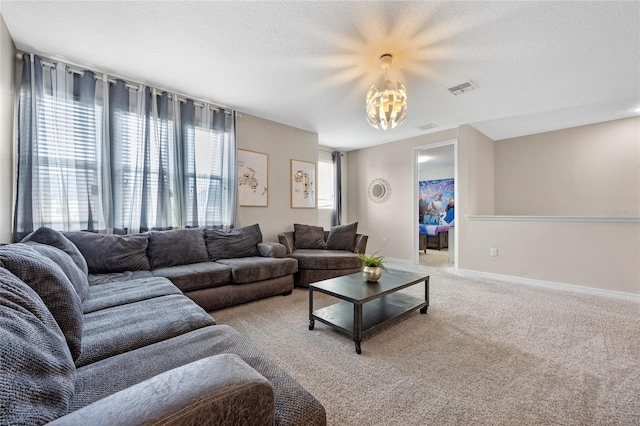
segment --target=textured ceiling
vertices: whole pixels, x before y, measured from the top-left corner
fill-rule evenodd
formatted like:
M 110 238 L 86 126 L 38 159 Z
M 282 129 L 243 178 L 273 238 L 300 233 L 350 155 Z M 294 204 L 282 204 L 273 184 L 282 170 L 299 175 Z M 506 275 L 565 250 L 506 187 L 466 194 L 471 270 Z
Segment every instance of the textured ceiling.
M 235 108 L 242 112 L 318 133 L 320 144 L 348 151 L 471 123 L 493 140 L 631 116 L 640 104 L 640 1 L 613 2 L 392 2 L 254 2 L 128 1 L 122 2 L 0 1 L 0 12 L 18 49 L 45 55 Z M 375 130 L 367 124 L 364 113 L 364 93 L 383 76 L 377 60 L 383 52 L 395 55 L 389 76 L 405 84 L 410 98 L 406 123 L 391 131 Z M 471 79 L 478 89 L 458 96 L 451 95 L 447 88 Z M 418 129 L 431 122 L 439 127 L 426 131 Z

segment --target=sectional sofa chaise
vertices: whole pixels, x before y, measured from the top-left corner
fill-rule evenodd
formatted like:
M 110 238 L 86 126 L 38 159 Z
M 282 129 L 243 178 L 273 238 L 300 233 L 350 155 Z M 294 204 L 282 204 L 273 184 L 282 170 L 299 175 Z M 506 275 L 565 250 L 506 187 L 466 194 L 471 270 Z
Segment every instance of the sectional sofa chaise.
M 198 230 L 117 237 L 84 233 L 61 234 L 43 227 L 20 242 L 0 247 L 0 424 L 144 424 L 148 423 L 173 424 L 326 425 L 325 409 L 313 396 L 231 327 L 216 324 L 213 318 L 192 300 L 211 306 L 291 291 L 296 260 L 263 255 L 282 253 L 278 244 L 254 245 L 253 255 L 212 260 L 218 247 L 226 247 L 230 254 L 243 254 L 247 244 L 238 242 L 254 234 L 256 229 L 243 230 L 233 239 L 231 233 L 208 233 Z M 250 264 L 260 264 L 262 258 L 276 261 L 271 271 L 255 271 Z M 222 290 L 225 286 L 239 289 L 251 285 L 255 286 L 237 298 Z M 204 298 L 198 293 L 191 299 L 184 294 L 213 288 Z M 191 266 L 196 275 L 186 278 L 186 265 Z M 227 238 L 227 244 L 216 245 L 216 237 Z M 184 243 L 184 239 L 198 241 L 194 246 Z M 202 232 L 202 244 L 195 236 Z M 210 301 L 220 295 L 222 302 Z

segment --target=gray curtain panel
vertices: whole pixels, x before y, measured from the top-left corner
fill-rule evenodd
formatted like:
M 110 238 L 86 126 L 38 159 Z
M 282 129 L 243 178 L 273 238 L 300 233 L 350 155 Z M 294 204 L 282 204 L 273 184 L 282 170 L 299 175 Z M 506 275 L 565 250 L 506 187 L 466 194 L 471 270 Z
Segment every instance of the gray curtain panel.
M 335 177 L 334 182 L 335 187 L 334 188 L 334 210 L 332 216 L 332 226 L 336 226 L 341 224 L 342 201 L 341 188 L 341 153 L 337 151 L 332 152 L 332 157 Z
M 41 226 L 67 231 L 85 230 L 104 233 L 133 233 L 147 230 L 212 226 L 233 227 L 236 214 L 235 191 L 235 113 L 206 104 L 180 99 L 176 95 L 142 85 L 133 85 L 85 71 L 75 70 L 60 62 L 50 64 L 35 55 L 25 55 L 19 99 L 18 172 L 17 200 L 14 221 L 14 237 L 16 241 Z

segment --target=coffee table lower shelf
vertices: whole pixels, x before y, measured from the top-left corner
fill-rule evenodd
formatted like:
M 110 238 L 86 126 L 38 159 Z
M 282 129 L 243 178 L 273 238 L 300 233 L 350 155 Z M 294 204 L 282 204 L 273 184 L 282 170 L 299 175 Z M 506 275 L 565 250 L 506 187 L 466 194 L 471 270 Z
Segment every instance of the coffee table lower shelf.
M 356 349 L 359 354 L 360 337 L 391 321 L 420 308 L 421 313 L 425 314 L 428 307 L 427 301 L 402 293 L 394 293 L 360 304 L 344 301 L 313 311 L 310 321 L 309 329 L 313 330 L 315 319 L 335 329 L 353 337 L 356 344 Z M 357 310 L 360 306 L 362 310 L 362 323 L 359 331 L 357 323 L 358 315 Z M 361 334 L 358 337 L 358 330 Z

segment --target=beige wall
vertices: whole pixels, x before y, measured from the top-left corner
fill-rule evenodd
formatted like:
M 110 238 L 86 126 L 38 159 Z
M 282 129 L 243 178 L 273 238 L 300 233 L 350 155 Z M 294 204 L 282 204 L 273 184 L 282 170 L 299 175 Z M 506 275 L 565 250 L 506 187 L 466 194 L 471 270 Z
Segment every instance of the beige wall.
M 640 117 L 625 119 L 503 140 L 495 141 L 495 213 L 501 215 L 547 215 L 592 216 L 640 216 Z
M 277 234 L 286 231 L 293 230 L 293 223 L 316 224 L 318 220 L 318 209 L 291 209 L 290 204 L 290 159 L 294 159 L 317 162 L 318 154 L 318 135 L 316 134 L 242 113 L 236 123 L 238 148 L 261 152 L 268 154 L 269 184 L 268 207 L 239 207 L 239 226 L 246 226 L 258 223 L 262 231 L 264 241 L 277 241 Z
M 634 223 L 561 222 L 509 221 L 481 221 L 469 221 L 465 229 L 465 260 L 460 262 L 462 269 L 512 276 L 635 294 L 640 294 L 640 224 Z M 498 257 L 490 257 L 491 247 L 498 249 Z
M 495 149 L 490 147 L 491 141 L 469 126 L 461 126 L 459 132 L 460 197 L 457 197 L 459 246 L 459 268 L 468 270 L 590 287 L 604 290 L 640 294 L 640 224 L 573 221 L 542 221 L 535 217 L 524 220 L 509 220 L 515 218 L 492 216 L 500 214 L 584 216 L 606 216 L 606 207 L 589 205 L 598 203 L 595 195 L 590 199 L 581 193 L 585 181 L 593 183 L 607 174 L 599 164 L 602 158 L 612 167 L 617 163 L 626 164 L 616 173 L 617 184 L 632 201 L 639 191 L 638 118 L 551 132 L 494 143 Z M 492 191 L 486 187 L 493 178 L 495 169 L 495 204 L 504 210 L 491 211 Z M 551 200 L 560 204 L 565 208 L 548 211 L 536 207 Z M 628 216 L 637 216 L 638 205 L 624 201 L 620 209 L 630 209 Z M 553 185 L 562 189 L 554 193 L 543 173 L 556 173 Z M 554 169 L 572 161 L 570 174 L 559 173 Z M 531 163 L 538 163 L 538 168 L 554 165 L 551 170 L 540 172 Z M 522 186 L 519 192 L 510 186 L 513 180 Z M 491 248 L 498 249 L 498 257 L 490 257 Z M 573 203 L 582 203 L 582 210 L 573 210 Z M 489 215 L 469 221 L 468 215 Z M 519 204 L 525 204 L 529 208 L 516 210 Z M 572 203 L 563 203 L 561 196 L 570 199 Z M 491 157 L 494 150 L 495 167 Z
M 468 230 L 472 225 L 467 219 L 467 215 L 492 215 L 494 199 L 494 182 L 493 169 L 494 146 L 492 140 L 469 125 L 459 126 L 458 137 L 458 178 L 456 200 L 457 217 L 456 222 L 456 232 L 458 239 L 457 249 L 458 253 L 458 268 L 464 269 L 483 270 L 472 267 L 474 257 L 483 256 L 484 252 L 476 251 L 471 235 Z
M 508 167 L 501 163 L 505 160 L 496 143 L 469 125 L 453 130 L 349 152 L 349 218 L 359 221 L 359 230 L 369 235 L 368 252 L 378 252 L 388 257 L 409 260 L 413 259 L 413 196 L 412 174 L 413 147 L 457 138 L 458 171 L 456 200 L 458 245 L 458 265 L 460 269 L 555 283 L 583 286 L 601 290 L 640 294 L 640 224 L 599 222 L 518 220 L 498 216 L 494 206 L 497 202 L 496 181 L 505 169 L 518 170 L 526 165 L 533 156 L 555 162 L 565 154 L 565 147 L 546 143 L 546 137 L 553 141 L 562 139 L 565 134 L 579 133 L 582 139 L 598 139 L 604 143 L 629 131 L 629 123 L 637 127 L 637 118 L 584 127 L 593 129 L 593 134 L 580 128 L 563 130 L 537 135 L 534 139 L 544 146 L 541 153 L 529 153 L 527 149 L 520 155 L 510 155 Z M 370 181 L 376 178 L 388 179 L 392 188 L 391 198 L 384 204 L 373 203 L 368 199 L 367 190 Z M 582 158 L 583 169 L 579 171 L 582 176 L 593 173 L 587 180 L 603 172 L 586 159 L 591 155 L 598 156 L 600 151 L 589 144 L 589 148 L 575 147 L 574 157 Z M 629 168 L 618 178 L 635 181 L 628 186 L 640 185 L 637 166 Z M 568 177 L 558 184 L 572 192 L 583 180 Z M 536 180 L 525 182 L 528 193 L 539 193 Z M 639 156 L 631 150 L 616 153 L 618 157 L 631 154 L 637 162 Z M 498 248 L 498 257 L 490 257 L 490 248 Z M 607 215 L 595 211 L 592 215 Z M 485 216 L 480 219 L 468 216 Z M 619 131 L 620 125 L 627 130 Z
M 14 180 L 13 127 L 14 105 L 15 59 L 16 50 L 5 23 L 0 14 L 0 243 L 11 243 L 12 234 L 13 186 Z
M 457 135 L 457 129 L 449 130 L 349 152 L 349 166 L 347 174 L 348 216 L 350 222 L 359 221 L 358 231 L 369 236 L 367 252 L 376 252 L 387 257 L 408 260 L 413 260 L 413 240 L 418 228 L 414 220 L 414 204 L 416 200 L 417 182 L 414 181 L 414 147 L 455 139 Z M 391 196 L 385 203 L 375 203 L 368 199 L 368 185 L 375 178 L 387 179 L 391 187 Z M 387 239 L 387 245 L 383 244 L 383 239 Z

